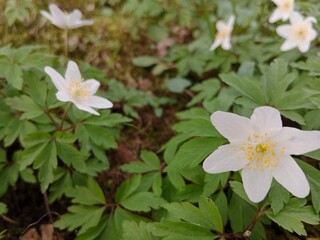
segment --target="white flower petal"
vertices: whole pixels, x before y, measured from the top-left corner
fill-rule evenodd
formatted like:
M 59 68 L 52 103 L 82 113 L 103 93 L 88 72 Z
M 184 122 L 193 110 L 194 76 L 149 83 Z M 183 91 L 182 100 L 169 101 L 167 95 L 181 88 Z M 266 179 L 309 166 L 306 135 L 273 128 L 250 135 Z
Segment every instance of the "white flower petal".
M 245 139 L 250 135 L 253 133 L 250 120 L 247 118 L 240 116 L 236 114 L 232 113 L 217 111 L 212 114 L 210 119 L 212 123 L 219 133 L 228 139 L 230 142 Z
M 301 14 L 299 12 L 295 11 L 293 11 L 290 16 L 290 23 L 293 25 L 299 24 L 299 23 L 303 22 L 303 18 Z
M 232 39 L 228 38 L 226 39 L 222 42 L 222 43 L 221 47 L 225 50 L 230 50 L 231 48 L 231 40 Z
M 244 167 L 248 162 L 247 160 L 241 157 L 241 153 L 239 150 L 235 150 L 241 147 L 240 146 L 240 145 L 233 144 L 229 144 L 227 145 L 221 146 L 215 151 L 208 156 L 203 163 L 203 168 L 206 172 L 211 173 L 218 173 L 230 171 L 237 171 Z
M 272 2 L 274 2 L 277 6 L 281 4 L 280 3 L 284 0 L 272 0 Z
M 298 44 L 298 48 L 300 51 L 300 52 L 304 53 L 308 51 L 310 47 L 311 43 L 311 42 L 307 40 L 308 41 L 304 41 Z
M 81 74 L 77 64 L 73 61 L 69 61 L 67 67 L 65 75 L 65 79 L 69 82 L 81 82 L 82 80 Z
M 50 77 L 52 81 L 56 88 L 60 91 L 64 91 L 66 88 L 66 81 L 57 71 L 52 68 L 47 66 L 44 70 Z
M 57 99 L 63 102 L 68 102 L 73 101 L 73 98 L 69 95 L 66 93 L 62 91 L 58 91 L 56 94 Z
M 69 15 L 69 19 L 72 21 L 77 21 L 81 19 L 82 18 L 82 14 L 80 10 L 78 9 L 74 9 Z
M 78 109 L 89 112 L 90 113 L 96 115 L 101 115 L 91 107 L 83 104 L 78 101 L 75 101 L 73 102 Z
M 309 41 L 311 41 L 315 40 L 317 36 L 317 32 L 313 29 L 310 30 L 309 39 L 308 37 Z
M 60 8 L 56 5 L 51 3 L 49 6 L 50 12 L 52 16 L 53 20 L 53 22 L 52 23 L 57 26 L 64 29 L 67 28 L 66 23 L 66 16 Z
M 85 88 L 89 90 L 90 94 L 90 95 L 94 95 L 97 91 L 100 85 L 100 82 L 96 81 L 98 80 L 93 79 L 89 79 L 85 81 L 81 84 L 81 85 L 85 87 Z
M 281 158 L 279 162 L 278 161 L 278 166 L 271 172 L 274 178 L 284 187 L 295 196 L 301 198 L 302 198 L 306 197 L 309 193 L 310 189 L 309 184 L 305 176 L 305 175 L 301 169 L 292 157 L 288 156 L 284 156 L 286 157 Z
M 231 15 L 228 20 L 228 24 L 227 22 L 228 27 L 232 30 L 234 25 L 235 20 L 235 16 L 233 15 Z
M 79 20 L 79 21 L 72 23 L 73 24 L 69 26 L 69 29 L 74 29 L 79 28 L 83 26 L 91 25 L 93 24 L 93 20 Z
M 221 40 L 216 38 L 212 45 L 210 47 L 210 51 L 212 51 L 216 49 L 217 47 L 221 45 Z
M 69 29 L 73 29 L 82 27 L 83 26 L 92 25 L 94 21 L 92 20 L 80 20 L 76 22 L 74 24 L 73 22 L 71 26 L 69 26 Z
M 276 28 L 276 30 L 277 34 L 284 38 L 289 38 L 292 33 L 293 29 L 292 31 L 292 26 L 290 25 L 282 25 Z
M 253 127 L 256 133 L 263 134 L 267 132 L 273 131 L 277 131 L 281 130 L 282 126 L 282 122 L 280 113 L 277 109 L 270 107 L 266 106 L 262 106 L 255 109 L 250 119 Z
M 41 9 L 40 14 L 50 21 L 52 23 L 54 21 L 53 18 L 47 11 L 42 10 Z
M 274 23 L 282 18 L 282 15 L 278 8 L 276 8 L 273 12 L 271 16 L 269 17 L 269 21 L 270 23 Z
M 291 40 L 287 40 L 281 45 L 280 50 L 283 51 L 287 51 L 292 49 L 298 46 L 298 43 L 295 41 Z
M 276 142 L 285 148 L 285 153 L 288 154 L 298 155 L 313 151 L 320 148 L 320 131 L 304 131 L 294 128 L 287 127 L 283 127 L 281 131 L 280 131 L 278 135 L 274 136 L 274 141 L 278 141 Z
M 216 27 L 217 31 L 220 31 L 226 27 L 226 23 L 224 21 L 220 20 L 218 22 L 217 20 Z
M 88 96 L 87 102 L 90 107 L 92 107 L 100 109 L 106 109 L 111 108 L 113 107 L 113 103 L 107 99 L 97 96 L 90 96 L 89 98 Z
M 267 194 L 270 188 L 272 181 L 272 176 L 268 169 L 266 169 L 263 171 L 246 168 L 242 170 L 242 175 L 243 185 L 246 192 L 249 198 L 252 202 L 259 202 L 263 200 Z

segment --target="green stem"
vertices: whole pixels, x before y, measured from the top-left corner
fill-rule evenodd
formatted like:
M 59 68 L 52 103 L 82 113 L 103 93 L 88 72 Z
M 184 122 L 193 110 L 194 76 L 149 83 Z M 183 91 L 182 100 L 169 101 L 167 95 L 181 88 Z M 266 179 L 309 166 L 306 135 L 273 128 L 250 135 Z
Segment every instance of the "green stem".
M 68 105 L 63 115 L 62 120 L 60 126 L 60 130 L 64 129 L 63 128 L 63 125 L 65 121 L 66 116 L 69 109 L 70 109 L 71 103 L 68 103 Z
M 210 20 L 210 18 L 207 7 L 206 8 L 205 0 L 201 0 L 201 7 L 204 13 L 205 17 L 205 18 L 209 32 L 210 36 L 212 40 L 214 39 L 214 35 Z

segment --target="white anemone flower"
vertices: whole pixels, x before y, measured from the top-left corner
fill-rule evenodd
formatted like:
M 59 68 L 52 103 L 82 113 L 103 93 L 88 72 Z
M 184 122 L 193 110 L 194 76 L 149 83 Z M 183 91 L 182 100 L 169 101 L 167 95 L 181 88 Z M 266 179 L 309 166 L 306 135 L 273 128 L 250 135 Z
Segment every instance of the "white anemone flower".
M 219 20 L 216 25 L 217 31 L 216 35 L 215 36 L 215 40 L 211 46 L 210 49 L 212 51 L 216 49 L 217 47 L 221 45 L 221 47 L 225 50 L 230 50 L 231 48 L 231 35 L 233 28 L 235 20 L 235 15 L 234 17 L 233 15 L 229 17 L 228 22 L 226 22 Z
M 97 80 L 91 79 L 84 81 L 82 77 L 78 67 L 76 63 L 69 60 L 64 79 L 56 70 L 52 68 L 47 66 L 44 70 L 51 78 L 53 83 L 58 90 L 56 94 L 57 99 L 63 102 L 71 102 L 79 109 L 99 116 L 99 113 L 92 108 L 105 109 L 110 108 L 114 105 L 110 101 L 104 98 L 98 96 L 94 96 L 98 89 L 100 84 Z
M 309 50 L 311 42 L 316 38 L 317 32 L 313 28 L 313 23 L 317 22 L 314 17 L 309 17 L 303 18 L 301 14 L 297 12 L 293 12 L 290 16 L 290 25 L 288 24 L 279 26 L 276 30 L 278 34 L 282 37 L 286 39 L 284 43 L 282 44 L 280 49 L 283 51 L 287 51 L 296 47 L 302 52 L 306 52 Z
M 241 172 L 244 188 L 249 198 L 253 202 L 259 202 L 263 200 L 269 191 L 273 178 L 295 196 L 300 198 L 304 198 L 309 194 L 310 188 L 305 175 L 294 159 L 290 155 L 300 155 L 320 148 L 320 131 L 304 131 L 294 128 L 282 126 L 281 116 L 279 111 L 271 107 L 263 106 L 255 109 L 250 119 L 230 113 L 218 111 L 211 115 L 211 120 L 218 132 L 228 139 L 230 144 L 221 146 L 206 158 L 203 164 L 204 170 L 209 173 L 217 173 L 242 170 Z
M 291 14 L 294 10 L 294 0 L 272 0 L 277 6 L 277 7 L 273 12 L 269 19 L 269 23 L 273 23 L 281 19 L 283 21 L 284 21 L 288 20 Z
M 39 12 L 46 18 L 54 25 L 62 29 L 73 29 L 83 27 L 81 26 L 91 25 L 93 24 L 93 20 L 82 20 L 82 14 L 80 10 L 76 9 L 74 10 L 70 13 L 65 13 L 58 7 L 54 4 L 49 4 L 50 13 L 42 10 Z

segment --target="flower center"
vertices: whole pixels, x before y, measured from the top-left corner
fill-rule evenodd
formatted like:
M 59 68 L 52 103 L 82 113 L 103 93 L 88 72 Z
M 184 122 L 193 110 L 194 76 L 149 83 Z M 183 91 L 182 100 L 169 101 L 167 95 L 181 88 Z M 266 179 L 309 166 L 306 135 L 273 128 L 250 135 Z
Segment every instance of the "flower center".
M 87 86 L 84 85 L 79 82 L 70 82 L 68 86 L 68 92 L 75 97 L 80 98 L 88 97 L 90 94 L 89 90 L 88 90 Z
M 254 133 L 253 136 L 248 136 L 247 140 L 243 144 L 240 148 L 243 154 L 243 157 L 249 161 L 247 166 L 250 170 L 252 168 L 256 170 L 264 171 L 265 168 L 269 168 L 271 170 L 277 166 L 279 159 L 283 156 L 285 148 L 284 147 L 280 148 L 278 147 L 276 142 L 274 142 L 268 137 L 268 133 L 261 135 Z
M 217 36 L 217 38 L 222 40 L 227 38 L 229 34 L 229 28 L 226 27 L 224 28 L 219 31 L 218 32 L 216 38 Z
M 291 9 L 293 5 L 293 0 L 284 0 L 280 5 L 279 7 L 281 10 L 286 12 L 291 10 Z
M 296 37 L 297 38 L 301 41 L 305 39 L 307 37 L 308 33 L 308 28 L 306 26 L 302 25 L 301 25 L 297 27 L 296 28 L 294 31 L 294 33 Z

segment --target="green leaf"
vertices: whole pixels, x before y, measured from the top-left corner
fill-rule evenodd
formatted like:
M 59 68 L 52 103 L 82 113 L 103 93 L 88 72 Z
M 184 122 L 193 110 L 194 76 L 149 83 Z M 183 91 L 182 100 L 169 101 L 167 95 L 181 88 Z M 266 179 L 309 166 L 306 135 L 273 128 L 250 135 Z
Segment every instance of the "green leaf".
M 67 229 L 71 231 L 79 227 L 81 228 L 79 232 L 79 234 L 83 233 L 84 232 L 88 229 L 98 224 L 105 209 L 104 207 L 90 206 L 74 205 L 70 207 L 69 206 L 68 211 L 71 213 L 64 214 L 60 219 L 56 221 L 54 225 L 59 228 L 64 229 L 68 228 Z
M 139 162 L 137 161 L 128 163 L 121 166 L 121 170 L 131 173 L 142 173 L 159 170 L 160 168 L 160 161 L 156 154 L 155 154 L 152 152 L 146 151 L 142 151 L 141 153 L 141 157 L 143 161 L 144 162 Z
M 8 210 L 6 204 L 5 204 L 1 202 L 0 203 L 0 215 L 7 213 Z
M 20 90 L 22 89 L 23 81 L 22 75 L 23 75 L 21 68 L 16 64 L 10 63 L 9 60 L 5 59 L 0 59 L 0 76 L 6 78 L 6 79 L 10 85 L 12 85 L 15 89 Z
M 132 195 L 120 202 L 121 205 L 127 209 L 133 211 L 140 211 L 147 212 L 151 210 L 153 207 L 153 209 L 157 209 L 165 204 L 166 202 L 165 200 L 150 192 L 139 192 L 137 193 Z
M 272 184 L 271 188 L 268 194 L 268 199 L 270 200 L 272 209 L 274 214 L 277 214 L 285 205 L 289 201 L 290 197 L 290 193 L 283 187 L 278 183 L 275 181 L 273 181 Z
M 305 174 L 309 183 L 310 186 L 312 203 L 317 214 L 318 213 L 320 212 L 320 180 L 319 182 L 320 176 L 320 171 L 308 164 L 302 161 L 297 159 L 297 162 Z
M 222 233 L 223 229 L 222 220 L 219 212 L 216 206 L 211 199 L 202 196 L 199 200 L 199 208 L 196 207 L 189 202 L 175 203 L 176 202 L 163 206 L 167 209 L 170 216 L 172 215 L 179 219 L 184 220 L 197 226 L 199 226 L 210 230 L 214 229 Z
M 242 183 L 235 181 L 231 181 L 229 182 L 234 192 L 244 200 L 251 205 L 255 207 L 257 207 L 257 204 L 253 203 L 248 197 L 245 191 Z
M 179 149 L 172 162 L 170 163 L 169 168 L 174 168 L 178 167 L 179 169 L 186 168 L 191 168 L 196 166 L 207 156 L 220 146 L 226 141 L 220 138 L 211 138 L 207 137 L 209 138 L 198 138 L 192 139 L 182 144 L 182 145 Z
M 8 98 L 6 99 L 6 103 L 14 109 L 20 111 L 25 112 L 21 115 L 20 119 L 32 119 L 37 117 L 43 114 L 43 111 L 39 105 L 34 102 L 31 98 L 25 95 L 21 95 L 20 97 Z
M 169 79 L 165 84 L 169 91 L 173 92 L 174 93 L 182 93 L 185 89 L 191 85 L 191 81 L 183 78 L 171 78 L 173 79 Z
M 70 144 L 62 143 L 57 141 L 56 143 L 57 151 L 59 158 L 68 166 L 72 165 L 75 169 L 76 170 L 80 172 L 85 172 L 86 168 L 86 165 L 84 161 L 86 158 L 82 153 L 73 146 Z
M 302 222 L 304 222 L 315 225 L 320 223 L 320 219 L 319 215 L 314 212 L 313 206 L 305 206 L 307 200 L 292 198 L 284 208 L 277 214 L 273 214 L 273 211 L 269 210 L 266 211 L 267 216 L 273 221 L 280 225 L 282 227 L 290 232 L 295 232 L 299 235 L 307 235 L 307 233 Z
M 124 229 L 123 235 L 123 239 L 128 240 L 152 240 L 156 238 L 152 236 L 148 229 L 148 223 L 141 221 L 138 223 L 133 221 L 129 221 L 127 220 L 123 222 L 123 231 Z
M 56 146 L 54 142 L 50 142 L 37 157 L 34 162 L 34 168 L 39 168 L 39 172 L 38 177 L 40 183 L 41 191 L 44 192 L 46 191 L 50 183 L 52 183 L 54 179 L 53 171 L 57 166 L 57 153 Z
M 215 238 L 216 236 L 210 232 L 210 230 L 200 227 L 190 223 L 185 222 L 181 222 L 171 221 L 166 220 L 160 223 L 155 223 L 151 224 L 150 229 L 153 235 L 163 237 L 167 237 L 162 239 L 167 240 L 195 240 L 193 239 L 202 240 L 211 240 Z
M 92 205 L 99 204 L 103 205 L 106 204 L 106 200 L 103 192 L 97 182 L 92 179 L 89 178 L 88 185 L 89 186 L 77 186 L 73 189 L 69 189 L 67 193 L 68 197 L 72 197 L 72 203 L 86 205 Z
M 238 76 L 232 73 L 230 74 L 221 74 L 220 76 L 221 80 L 236 90 L 244 96 L 252 100 L 259 105 L 264 105 L 264 97 L 262 92 L 260 88 L 257 83 L 250 79 L 243 77 Z
M 116 202 L 119 203 L 126 199 L 129 196 L 138 188 L 141 182 L 141 175 L 134 175 L 129 179 L 123 182 L 119 188 L 117 189 L 116 196 Z
M 159 62 L 158 58 L 151 56 L 141 56 L 134 58 L 132 61 L 135 66 L 142 67 L 149 67 L 158 63 Z

